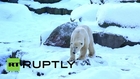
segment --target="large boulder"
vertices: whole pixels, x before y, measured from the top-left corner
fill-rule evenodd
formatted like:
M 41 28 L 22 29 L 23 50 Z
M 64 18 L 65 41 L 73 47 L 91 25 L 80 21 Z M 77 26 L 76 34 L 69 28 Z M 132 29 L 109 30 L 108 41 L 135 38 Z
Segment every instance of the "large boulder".
M 68 22 L 66 23 L 65 23 L 59 26 L 55 29 L 53 31 L 43 44 L 44 45 L 48 45 L 55 46 L 64 47 L 68 48 L 70 45 L 70 37 L 72 32 L 75 28 L 76 27 L 79 25 L 75 22 Z
M 13 3 L 18 3 L 18 0 L 0 0 L 0 1 Z
M 124 3 L 134 3 L 135 2 L 140 3 L 140 0 L 122 0 L 119 2 Z
M 29 8 L 29 10 L 34 12 L 38 14 L 46 13 L 58 15 L 68 15 L 66 14 L 71 15 L 69 14 L 73 11 L 71 10 L 70 10 L 63 8 L 59 8 L 45 7 L 35 9 L 29 6 L 30 5 L 25 5 Z
M 70 23 L 72 22 L 68 22 L 66 23 L 65 23 L 59 26 L 55 29 L 53 31 L 48 38 L 44 38 L 45 37 L 41 36 L 41 40 L 43 38 L 43 41 L 41 41 L 41 45 L 43 42 L 43 45 L 47 45 L 56 46 L 60 47 L 69 48 L 70 44 L 70 38 L 71 34 L 78 24 L 74 22 Z M 118 34 L 114 34 L 101 32 L 94 32 L 93 35 L 94 39 L 94 43 L 96 43 L 100 45 L 112 48 L 119 48 L 123 47 L 127 45 L 132 46 L 138 44 L 140 44 L 140 42 L 134 42 L 127 39 L 129 37 L 125 37 L 123 36 Z
M 33 0 L 41 3 L 53 3 L 60 2 L 62 0 Z
M 112 34 L 108 33 L 99 32 L 97 33 L 93 33 L 94 41 L 94 42 L 103 46 L 106 46 L 112 48 L 118 48 L 123 47 L 127 45 L 132 46 L 138 44 L 140 44 L 140 42 L 132 42 L 128 40 L 127 40 L 121 35 Z

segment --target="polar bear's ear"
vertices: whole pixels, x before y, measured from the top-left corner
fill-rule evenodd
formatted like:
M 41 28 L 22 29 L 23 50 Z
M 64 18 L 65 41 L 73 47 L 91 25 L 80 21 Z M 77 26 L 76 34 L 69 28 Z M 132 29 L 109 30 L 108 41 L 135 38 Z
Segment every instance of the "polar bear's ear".
M 83 45 L 83 43 L 80 44 Z

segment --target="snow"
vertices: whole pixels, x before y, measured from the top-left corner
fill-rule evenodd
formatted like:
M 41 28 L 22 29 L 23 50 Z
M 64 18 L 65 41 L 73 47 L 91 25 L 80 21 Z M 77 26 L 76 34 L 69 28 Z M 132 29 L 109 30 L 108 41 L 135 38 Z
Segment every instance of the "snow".
M 117 34 L 118 35 L 122 35 L 125 39 L 135 42 L 140 42 L 140 34 L 139 36 L 140 30 L 139 32 L 140 28 L 139 27 L 137 28 L 132 29 L 130 28 L 125 29 L 127 28 L 122 28 L 111 26 L 107 28 L 102 32 L 108 33 Z M 124 33 L 124 31 L 125 31 L 125 32 Z M 137 38 L 136 39 L 136 37 L 137 37 Z
M 19 4 L 5 3 L 0 3 L 0 11 L 1 9 L 0 16 L 1 14 L 0 19 L 1 20 L 5 20 L 16 21 L 25 20 L 23 21 L 28 21 L 32 20 L 32 16 L 31 13 L 26 6 Z M 13 10 L 14 7 L 15 10 Z M 16 15 L 17 14 L 19 15 Z
M 98 23 L 103 24 L 103 22 L 107 22 L 109 23 L 113 22 L 121 25 L 125 27 L 125 26 L 130 27 L 139 27 L 140 25 L 140 21 L 139 23 L 140 17 L 139 19 L 140 15 L 138 14 L 140 14 L 139 7 L 140 9 L 140 5 L 137 3 L 125 3 L 127 4 L 119 3 L 113 3 L 115 4 L 111 3 L 111 4 L 109 3 L 107 4 L 105 4 L 102 6 L 97 14 L 97 19 Z M 121 18 L 123 19 L 120 19 Z
M 89 26 L 94 32 L 101 32 L 114 34 L 121 35 L 128 40 L 132 41 L 133 42 L 140 42 L 140 34 L 139 36 L 140 30 L 139 32 L 140 28 L 140 24 L 139 20 L 140 20 L 139 16 L 140 12 L 139 9 L 140 7 L 138 3 L 124 3 L 126 4 L 120 3 L 107 3 L 103 5 L 91 4 L 86 4 L 79 7 L 73 10 L 70 17 L 71 19 L 76 21 L 80 24 L 85 24 Z M 114 22 L 119 24 L 123 26 L 128 26 L 125 28 L 120 27 L 112 26 L 106 28 L 102 28 L 98 26 L 98 23 L 102 24 L 103 22 L 107 22 L 109 23 Z M 82 18 L 82 20 L 80 23 L 79 20 L 79 18 Z M 133 26 L 136 28 L 128 28 L 131 27 Z M 96 20 L 97 18 L 97 22 Z
M 85 4 L 81 6 L 80 6 L 72 11 L 71 13 L 71 17 L 69 17 L 73 20 L 77 20 L 78 18 L 78 21 L 81 17 L 82 21 L 96 21 L 96 15 L 98 10 L 100 6 L 101 5 L 95 4 Z
M 71 77 L 69 79 L 72 79 L 72 78 L 79 78 L 79 76 L 83 75 L 88 73 L 89 74 L 81 77 L 81 79 L 85 79 L 86 77 L 87 79 L 121 79 L 119 71 L 120 72 L 121 71 L 112 67 L 112 68 L 111 67 L 104 67 L 103 69 L 102 67 L 94 68 L 94 67 L 89 68 L 89 69 L 85 70 L 84 72 L 82 72 L 77 75 Z M 89 72 L 92 72 L 92 73 L 89 73 Z M 94 71 L 94 72 L 93 72 Z
M 126 4 L 120 3 L 110 3 L 106 4 L 103 4 L 105 5 L 101 6 L 97 13 L 97 22 L 101 24 L 104 22 L 108 22 L 109 23 L 113 22 L 121 25 L 125 27 L 127 28 L 124 28 L 111 26 L 105 29 L 104 32 L 106 33 L 110 33 L 124 36 L 126 39 L 134 42 L 139 42 L 140 40 L 140 34 L 139 36 L 140 30 L 139 32 L 140 28 L 140 21 L 139 23 L 140 18 L 139 17 L 140 11 L 138 10 L 140 7 L 138 3 L 124 3 Z M 134 28 L 128 28 L 130 27 L 136 27 Z
M 21 57 L 21 59 L 33 61 L 33 60 L 36 62 L 45 60 L 54 61 L 52 60 L 62 61 L 66 62 L 69 59 L 69 48 L 63 48 L 50 46 L 46 46 L 40 45 L 40 35 L 42 34 L 47 37 L 48 37 L 51 32 L 58 26 L 69 21 L 70 16 L 68 15 L 57 15 L 43 14 L 39 15 L 29 11 L 28 9 L 21 4 L 12 4 L 0 2 L 0 12 L 1 16 L 0 21 L 0 42 L 9 42 L 9 44 L 6 44 L 0 43 L 0 57 L 2 57 L 6 58 L 12 51 L 19 50 L 20 50 L 26 53 Z M 78 64 L 78 66 L 74 64 L 72 68 L 68 68 L 64 69 L 60 68 L 60 63 L 56 66 L 59 68 L 54 68 L 54 64 L 49 65 L 44 68 L 34 69 L 36 68 L 27 68 L 29 67 L 23 68 L 21 66 L 19 73 L 15 72 L 10 72 L 7 74 L 0 74 L 1 79 L 65 79 L 74 79 L 78 78 L 83 79 L 132 79 L 140 79 L 140 74 L 139 76 L 140 70 L 140 45 L 130 46 L 126 46 L 122 48 L 113 49 L 95 44 L 96 54 L 97 56 L 101 56 L 102 58 L 86 58 L 90 60 L 91 65 L 85 65 L 83 66 Z M 105 32 L 121 34 L 128 35 L 129 39 L 138 41 L 138 40 L 140 36 L 136 35 L 140 32 L 138 27 L 132 30 L 128 27 L 125 32 L 124 28 L 112 27 L 106 28 L 108 29 L 103 29 L 98 26 L 96 21 L 91 22 L 85 21 L 85 23 L 87 23 L 91 26 L 93 31 L 102 31 L 104 30 Z M 2 71 L 2 69 L 6 69 L 6 64 L 4 64 L 4 65 L 0 67 L 0 71 Z M 45 73 L 41 76 L 36 76 L 37 72 Z M 11 18 L 6 18 L 10 14 L 15 15 Z M 69 72 L 73 72 L 73 74 L 69 75 L 68 74 Z M 130 31 L 134 32 L 135 34 L 134 36 Z M 67 62 L 65 66 L 69 66 Z M 7 14 L 3 13 L 5 10 Z M 21 40 L 21 43 L 17 42 Z M 76 56 L 76 58 L 79 54 L 79 52 Z M 28 19 L 25 20 L 24 17 Z M 25 15 L 26 16 L 21 16 L 21 15 Z M 16 20 L 16 19 L 20 19 L 21 20 Z M 13 7 L 15 8 L 17 9 L 13 9 Z M 119 20 L 123 20 L 123 17 L 122 19 Z M 80 62 L 82 61 L 77 61 Z

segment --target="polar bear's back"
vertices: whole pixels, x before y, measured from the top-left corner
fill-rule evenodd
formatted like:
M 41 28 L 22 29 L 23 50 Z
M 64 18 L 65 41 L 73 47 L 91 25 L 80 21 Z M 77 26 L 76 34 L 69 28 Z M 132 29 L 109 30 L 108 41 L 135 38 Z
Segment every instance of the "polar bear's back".
M 76 28 L 84 28 L 82 29 L 86 30 L 88 38 L 89 36 L 90 38 L 89 37 L 90 42 L 93 42 L 94 41 L 93 38 L 92 32 L 90 28 L 86 25 L 81 25 Z M 83 32 L 83 34 L 84 34 L 84 33 Z
M 92 32 L 90 28 L 86 25 L 82 25 L 77 27 L 82 27 L 83 28 L 88 32 Z
M 88 27 L 86 26 L 77 26 L 72 33 L 72 37 L 73 35 L 75 38 L 75 35 L 77 39 L 78 36 L 82 37 L 80 36 L 84 37 L 88 35 Z

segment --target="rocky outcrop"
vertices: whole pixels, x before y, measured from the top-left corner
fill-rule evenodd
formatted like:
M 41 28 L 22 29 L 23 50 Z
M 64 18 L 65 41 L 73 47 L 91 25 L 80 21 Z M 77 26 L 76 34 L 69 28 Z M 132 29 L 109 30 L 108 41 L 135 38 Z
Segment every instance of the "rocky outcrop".
M 140 42 L 132 42 L 128 40 L 127 40 L 121 35 L 112 34 L 108 33 L 98 32 L 100 33 L 93 33 L 94 41 L 94 42 L 103 46 L 106 46 L 112 48 L 118 48 L 126 46 L 126 45 L 133 46 L 137 44 L 140 44 Z
M 0 0 L 0 1 L 13 3 L 18 3 L 18 0 Z
M 106 28 L 110 26 L 116 26 L 114 27 L 118 26 L 116 27 L 128 28 L 126 27 L 134 28 L 138 26 L 133 25 L 135 26 L 127 26 L 119 24 L 114 22 L 110 22 L 104 21 L 105 22 L 101 24 L 99 23 L 97 24 L 101 27 Z
M 60 2 L 62 0 L 33 0 L 41 3 L 53 3 Z
M 46 13 L 58 15 L 67 15 L 65 14 L 69 15 L 71 15 L 69 14 L 73 11 L 71 10 L 70 10 L 63 8 L 54 8 L 48 7 L 44 7 L 37 9 L 35 9 L 31 7 L 28 5 L 26 5 L 30 11 L 32 11 L 38 14 Z
M 140 0 L 127 0 L 129 1 L 125 0 L 119 1 L 122 3 L 136 3 L 134 2 L 140 3 Z
M 76 27 L 79 25 L 75 22 L 68 22 L 66 23 L 65 23 L 59 26 L 55 29 L 53 31 L 43 44 L 46 45 L 57 46 L 67 48 L 70 46 L 70 37 L 72 32 L 75 28 Z
M 48 38 L 44 38 L 46 39 L 44 43 L 42 44 L 45 45 L 57 46 L 60 47 L 69 48 L 70 44 L 70 37 L 72 32 L 75 28 L 77 25 L 78 27 L 77 23 L 73 22 L 75 23 L 68 22 L 66 23 L 65 23 L 59 26 L 55 29 L 53 31 Z M 101 32 L 96 32 L 98 33 L 93 33 L 94 41 L 96 43 L 100 45 L 112 48 L 120 48 L 126 46 L 126 45 L 133 46 L 137 44 L 140 44 L 140 42 L 133 42 L 126 39 L 128 37 L 121 36 L 123 35 L 118 35 L 114 34 Z
M 121 27 L 121 25 L 113 22 L 109 23 L 110 22 L 105 22 L 101 24 L 99 23 L 97 24 L 101 27 L 106 28 L 110 26 L 114 26 Z
M 125 41 L 125 39 L 121 36 L 110 34 L 108 34 L 100 32 L 101 33 L 95 33 L 93 34 L 94 40 L 94 42 L 100 44 L 100 45 L 109 47 L 113 48 L 117 48 L 121 46 Z

